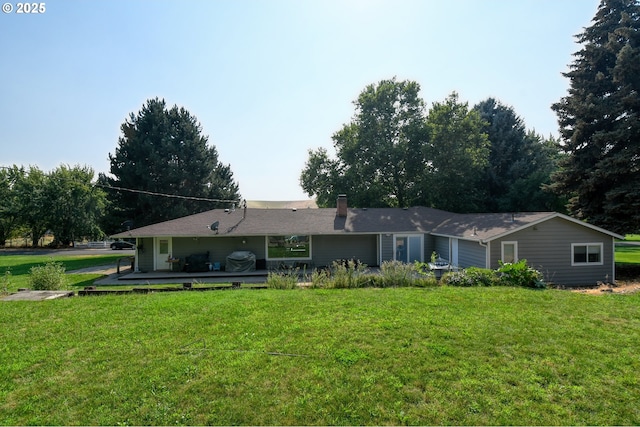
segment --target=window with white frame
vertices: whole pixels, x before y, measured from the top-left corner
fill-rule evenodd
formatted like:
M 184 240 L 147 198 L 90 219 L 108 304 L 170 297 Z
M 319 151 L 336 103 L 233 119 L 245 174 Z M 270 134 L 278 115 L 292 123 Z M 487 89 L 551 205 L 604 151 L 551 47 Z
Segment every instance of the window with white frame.
M 572 265 L 602 265 L 603 261 L 602 257 L 603 251 L 603 243 L 576 243 L 571 245 L 572 255 Z
M 273 260 L 276 259 L 311 259 L 311 237 L 306 235 L 281 235 L 279 236 L 268 236 L 267 241 L 267 259 Z
M 518 245 L 516 241 L 503 241 L 501 245 L 501 259 L 503 263 L 516 263 L 518 260 Z

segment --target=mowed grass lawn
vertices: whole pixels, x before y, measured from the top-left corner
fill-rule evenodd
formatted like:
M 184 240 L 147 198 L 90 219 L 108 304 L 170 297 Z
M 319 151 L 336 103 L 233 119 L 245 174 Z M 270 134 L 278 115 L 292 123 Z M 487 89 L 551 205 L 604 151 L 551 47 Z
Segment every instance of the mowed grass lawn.
M 510 288 L 462 288 L 441 287 L 341 290 L 254 290 L 162 293 L 143 295 L 81 297 L 39 302 L 0 302 L 0 425 L 204 425 L 345 425 L 431 424 L 446 425 L 640 425 L 640 295 L 586 295 L 565 291 Z
M 93 255 L 78 255 L 72 256 L 66 255 L 62 252 L 54 256 L 48 255 L 8 255 L 0 254 L 0 280 L 8 281 L 7 287 L 10 292 L 14 292 L 20 288 L 29 288 L 29 272 L 32 266 L 40 266 L 52 261 L 60 263 L 64 266 L 67 272 L 100 265 L 115 265 L 118 259 L 126 256 L 125 254 Z M 67 277 L 67 285 L 71 290 L 81 289 L 85 286 L 92 285 L 94 281 L 102 277 L 100 274 L 69 274 Z

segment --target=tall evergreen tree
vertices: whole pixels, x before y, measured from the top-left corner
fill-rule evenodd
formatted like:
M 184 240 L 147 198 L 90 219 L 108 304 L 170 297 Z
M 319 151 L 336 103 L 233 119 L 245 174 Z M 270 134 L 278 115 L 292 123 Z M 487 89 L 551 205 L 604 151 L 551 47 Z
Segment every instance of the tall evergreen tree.
M 101 182 L 109 185 L 139 192 L 123 191 L 111 191 L 110 196 L 116 219 L 107 227 L 109 231 L 116 231 L 119 224 L 132 224 L 136 227 L 171 219 L 229 204 L 239 199 L 238 185 L 234 181 L 230 166 L 219 162 L 216 147 L 208 145 L 208 137 L 202 135 L 200 123 L 185 109 L 174 106 L 168 110 L 164 100 L 149 99 L 136 116 L 132 112 L 129 118 L 121 127 L 122 134 L 114 155 L 109 154 L 112 177 L 101 176 Z M 149 193 L 172 195 L 179 197 L 163 197 Z M 218 200 L 213 202 L 201 201 L 196 198 Z
M 488 164 L 481 185 L 484 194 L 482 210 L 489 212 L 537 211 L 552 210 L 565 210 L 558 197 L 543 188 L 550 183 L 550 176 L 557 168 L 560 150 L 554 138 L 546 140 L 534 132 L 526 130 L 524 122 L 515 112 L 512 107 L 507 106 L 492 98 L 489 98 L 477 104 L 474 108 L 485 122 L 484 129 L 490 142 L 490 151 Z
M 569 93 L 552 107 L 558 115 L 563 148 L 568 155 L 561 163 L 561 169 L 554 177 L 553 190 L 570 197 L 569 210 L 573 215 L 614 231 L 622 233 L 640 232 L 640 5 L 637 0 L 602 0 L 591 26 L 586 29 L 577 37 L 583 48 L 577 52 L 568 72 L 564 74 L 570 81 Z

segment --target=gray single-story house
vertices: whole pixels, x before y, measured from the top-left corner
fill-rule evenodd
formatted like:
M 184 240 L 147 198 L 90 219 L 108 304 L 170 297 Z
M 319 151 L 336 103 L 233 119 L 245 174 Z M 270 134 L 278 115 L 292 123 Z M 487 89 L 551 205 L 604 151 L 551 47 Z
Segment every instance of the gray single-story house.
M 135 270 L 145 272 L 184 269 L 184 260 L 191 255 L 204 253 L 211 268 L 224 270 L 227 255 L 239 251 L 253 253 L 257 261 L 257 269 L 267 269 L 286 264 L 304 265 L 310 268 L 329 266 L 337 259 L 354 259 L 371 266 L 378 266 L 385 261 L 396 260 L 404 262 L 429 261 L 433 252 L 448 260 L 451 265 L 461 268 L 473 266 L 496 269 L 500 261 L 513 262 L 523 259 L 543 273 L 547 282 L 571 286 L 615 282 L 614 240 L 622 236 L 556 212 L 469 214 L 458 214 L 425 207 L 397 208 L 348 208 L 346 196 L 340 195 L 337 201 L 337 208 L 281 209 L 257 208 L 216 209 L 116 234 L 113 238 L 136 238 Z

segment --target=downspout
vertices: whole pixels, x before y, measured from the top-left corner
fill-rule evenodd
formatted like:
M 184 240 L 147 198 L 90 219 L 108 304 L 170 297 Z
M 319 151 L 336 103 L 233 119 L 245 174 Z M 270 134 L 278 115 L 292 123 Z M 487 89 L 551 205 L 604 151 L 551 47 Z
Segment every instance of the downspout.
M 136 238 L 136 242 L 134 260 L 134 272 L 139 272 L 139 263 L 138 265 L 139 259 L 139 238 Z
M 612 239 L 612 279 L 610 283 L 616 284 L 615 273 L 616 268 L 615 263 L 615 239 L 613 236 Z
M 486 269 L 490 269 L 490 250 L 489 243 L 483 243 L 482 240 L 479 240 L 478 243 L 481 247 L 485 248 L 485 267 Z

